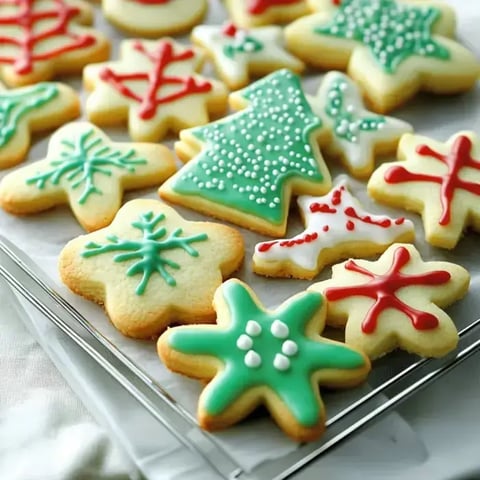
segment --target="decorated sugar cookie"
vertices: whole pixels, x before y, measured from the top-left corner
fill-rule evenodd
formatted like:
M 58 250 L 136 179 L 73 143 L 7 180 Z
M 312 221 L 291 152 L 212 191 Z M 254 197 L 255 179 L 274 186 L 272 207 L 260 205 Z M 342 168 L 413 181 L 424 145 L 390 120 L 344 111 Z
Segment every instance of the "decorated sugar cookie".
M 106 18 L 119 28 L 134 35 L 153 37 L 157 38 L 168 35 L 173 35 L 187 31 L 201 21 L 207 9 L 207 0 L 102 0 L 102 8 Z
M 460 132 L 452 137 L 444 144 L 426 137 L 414 135 L 406 135 L 402 137 L 397 154 L 402 161 L 383 164 L 373 174 L 368 185 L 368 193 L 378 201 L 412 210 L 422 215 L 426 240 L 433 245 L 450 249 L 455 247 L 460 239 L 465 228 L 469 226 L 480 233 L 480 140 L 474 132 Z
M 123 190 L 157 185 L 174 173 L 176 169 L 173 155 L 165 146 L 153 144 L 140 144 L 114 143 L 100 130 L 93 125 L 86 122 L 69 123 L 56 131 L 50 140 L 48 152 L 45 159 L 32 163 L 5 176 L 0 183 L 0 205 L 9 212 L 16 214 L 29 214 L 45 210 L 59 204 L 69 203 L 78 220 L 88 232 L 107 226 L 113 219 L 121 204 Z
M 80 0 L 9 0 L 0 2 L 0 78 L 10 86 L 19 86 L 31 84 L 50 79 L 57 74 L 79 72 L 88 63 L 102 61 L 109 57 L 109 42 L 103 34 L 85 26 L 93 22 L 93 12 L 91 6 Z
M 360 85 L 369 102 L 375 111 L 382 113 L 392 110 L 407 101 L 420 90 L 441 94 L 459 93 L 471 89 L 475 84 L 480 73 L 480 63 L 470 51 L 449 37 L 455 37 L 455 14 L 451 7 L 438 1 L 424 0 L 409 1 L 405 0 L 315 0 L 316 13 L 297 20 L 286 28 L 286 41 L 290 51 L 309 64 L 324 69 L 346 70 Z
M 281 27 L 273 26 L 254 28 L 249 30 L 237 27 L 229 21 L 222 26 L 210 25 L 197 26 L 192 32 L 192 41 L 201 47 L 205 48 L 214 63 L 218 74 L 230 89 L 234 90 L 247 86 L 250 80 L 250 76 L 262 76 L 281 68 L 287 68 L 298 73 L 302 72 L 304 67 L 303 63 L 284 49 L 283 44 L 283 33 Z
M 324 77 L 316 97 L 307 97 L 314 112 L 322 119 L 326 129 L 330 134 L 329 140 L 322 145 L 323 149 L 327 154 L 338 157 L 352 175 L 362 178 L 370 176 L 375 166 L 375 155 L 390 154 L 395 152 L 401 136 L 405 133 L 412 131 L 412 127 L 407 123 L 391 117 L 376 114 L 367 110 L 364 105 L 361 93 L 355 83 L 347 76 L 339 72 L 330 72 Z
M 201 68 L 203 57 L 197 50 L 176 43 L 169 38 L 156 41 L 136 40 L 124 40 L 121 44 L 120 61 L 88 65 L 84 71 L 84 81 L 86 88 L 93 91 L 87 99 L 86 110 L 89 120 L 100 125 L 108 125 L 128 122 L 129 133 L 134 141 L 160 141 L 170 129 L 175 132 L 181 129 L 206 124 L 209 120 L 209 114 L 218 115 L 225 110 L 227 103 L 227 90 L 222 83 L 202 77 L 194 72 Z
M 23 161 L 30 147 L 31 133 L 52 129 L 80 115 L 80 103 L 77 95 L 73 89 L 61 83 L 45 82 L 36 85 L 7 90 L 0 83 L 0 169 L 11 167 Z
M 305 0 L 226 0 L 226 6 L 233 21 L 238 25 L 245 28 L 276 23 L 287 23 L 303 15 L 306 15 L 310 11 Z
M 352 255 L 365 257 L 383 252 L 391 243 L 404 241 L 409 242 L 414 240 L 414 228 L 412 222 L 403 218 L 395 219 L 380 215 L 374 215 L 365 211 L 347 189 L 345 181 L 341 181 L 331 192 L 322 197 L 302 196 L 297 199 L 306 228 L 303 232 L 290 239 L 286 239 L 257 243 L 253 259 L 253 268 L 256 273 L 274 277 L 312 278 L 328 264 Z
M 329 173 L 323 161 L 316 139 L 322 127 L 321 121 L 313 113 L 302 91 L 299 78 L 288 70 L 280 70 L 231 95 L 233 107 L 242 110 L 221 120 L 199 128 L 182 131 L 175 150 L 181 159 L 190 161 L 160 188 L 159 193 L 165 199 L 268 235 L 284 235 L 291 194 L 324 194 L 331 188 L 331 181 Z
M 345 339 L 347 344 L 363 350 L 371 359 L 379 357 L 397 347 L 425 357 L 439 357 L 445 355 L 456 347 L 458 339 L 457 331 L 450 317 L 441 309 L 450 305 L 464 296 L 468 289 L 470 276 L 464 268 L 448 262 L 423 262 L 414 246 L 407 244 L 394 244 L 375 262 L 360 260 L 349 260 L 332 268 L 332 279 L 312 285 L 309 290 L 322 293 L 328 301 L 327 323 L 336 326 L 345 326 Z
M 291 437 L 298 441 L 311 441 L 319 437 L 325 429 L 325 409 L 318 390 L 318 384 L 331 388 L 351 387 L 363 382 L 370 369 L 370 363 L 363 353 L 349 346 L 319 336 L 324 326 L 325 308 L 322 296 L 313 292 L 304 292 L 292 297 L 275 310 L 265 310 L 253 292 L 239 280 L 228 280 L 215 293 L 214 302 L 217 313 L 217 325 L 171 327 L 158 341 L 158 352 L 163 362 L 173 371 L 208 382 L 200 397 L 198 407 L 198 419 L 201 427 L 208 430 L 215 430 L 225 428 L 245 418 L 259 404 L 265 405 L 278 425 Z
M 127 203 L 120 209 L 111 225 L 95 232 L 78 237 L 68 243 L 61 253 L 59 261 L 59 268 L 62 280 L 72 291 L 104 306 L 107 314 L 115 327 L 127 336 L 138 338 L 149 338 L 159 335 L 170 323 L 205 323 L 214 321 L 215 315 L 212 305 L 214 292 L 224 278 L 233 273 L 241 264 L 244 250 L 242 237 L 237 231 L 224 225 L 207 222 L 190 222 L 185 220 L 171 208 L 157 200 L 137 199 Z

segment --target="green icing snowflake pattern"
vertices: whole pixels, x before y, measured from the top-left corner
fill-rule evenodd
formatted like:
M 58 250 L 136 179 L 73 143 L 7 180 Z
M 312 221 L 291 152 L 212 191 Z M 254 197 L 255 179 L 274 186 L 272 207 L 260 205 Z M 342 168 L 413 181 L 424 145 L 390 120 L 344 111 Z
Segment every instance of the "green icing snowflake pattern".
M 17 132 L 19 123 L 25 115 L 47 104 L 55 98 L 58 94 L 58 89 L 55 84 L 47 83 L 40 83 L 36 85 L 16 90 L 4 91 L 0 91 L 0 148 L 6 145 Z
M 136 295 L 144 294 L 151 277 L 156 273 L 160 274 L 168 286 L 174 287 L 177 283 L 173 276 L 167 270 L 167 266 L 177 271 L 181 268 L 179 264 L 162 256 L 162 252 L 175 249 L 182 249 L 192 257 L 198 257 L 199 253 L 190 244 L 195 242 L 208 240 L 208 236 L 204 233 L 181 238 L 182 228 L 177 228 L 167 236 L 167 228 L 158 225 L 167 217 L 163 214 L 154 215 L 152 211 L 139 215 L 139 220 L 135 221 L 130 225 L 142 233 L 142 238 L 122 239 L 115 235 L 110 235 L 106 237 L 109 243 L 104 245 L 94 242 L 89 242 L 85 247 L 85 251 L 81 254 L 85 259 L 110 252 L 122 252 L 113 257 L 114 262 L 128 262 L 134 260 L 138 260 L 130 266 L 126 272 L 127 276 L 142 274 L 142 278 L 136 289 Z
M 321 408 L 314 390 L 319 387 L 312 385 L 311 377 L 315 372 L 325 369 L 356 369 L 365 367 L 365 360 L 359 353 L 342 344 L 312 339 L 305 332 L 309 323 L 322 305 L 323 297 L 317 292 L 306 292 L 281 306 L 275 311 L 269 312 L 259 307 L 249 290 L 238 280 L 229 280 L 222 285 L 222 295 L 227 305 L 231 321 L 228 327 L 202 329 L 186 327 L 174 329 L 169 337 L 169 346 L 183 354 L 216 357 L 226 366 L 208 385 L 202 396 L 202 407 L 210 415 L 217 415 L 223 412 L 245 392 L 259 386 L 267 386 L 282 400 L 299 423 L 307 427 L 316 425 L 321 417 Z
M 286 70 L 280 70 L 243 89 L 241 95 L 250 103 L 247 108 L 222 120 L 190 130 L 192 134 L 205 144 L 202 151 L 182 168 L 172 182 L 172 187 L 175 192 L 186 195 L 197 195 L 230 208 L 248 213 L 276 224 L 282 223 L 284 213 L 284 187 L 293 177 L 319 182 L 324 180 L 311 145 L 311 133 L 321 126 L 321 121 L 312 111 L 303 93 L 298 76 Z
M 134 173 L 136 165 L 143 165 L 148 162 L 144 159 L 136 158 L 136 150 L 121 151 L 113 149 L 107 145 L 103 138 L 96 135 L 93 128 L 70 140 L 65 139 L 60 142 L 64 149 L 57 158 L 50 161 L 51 169 L 36 175 L 26 180 L 27 184 L 33 184 L 42 190 L 49 182 L 53 185 L 58 185 L 63 178 L 70 184 L 72 189 L 83 187 L 82 195 L 78 199 L 79 204 L 85 204 L 91 195 L 104 193 L 95 185 L 95 175 L 111 176 L 114 168 Z
M 440 9 L 431 7 L 413 6 L 399 3 L 395 0 L 343 0 L 329 25 L 314 28 L 314 33 L 359 41 L 368 47 L 376 60 L 386 73 L 393 74 L 401 63 L 410 57 L 416 55 L 446 60 L 450 59 L 450 53 L 447 49 L 432 38 L 432 27 L 441 15 Z

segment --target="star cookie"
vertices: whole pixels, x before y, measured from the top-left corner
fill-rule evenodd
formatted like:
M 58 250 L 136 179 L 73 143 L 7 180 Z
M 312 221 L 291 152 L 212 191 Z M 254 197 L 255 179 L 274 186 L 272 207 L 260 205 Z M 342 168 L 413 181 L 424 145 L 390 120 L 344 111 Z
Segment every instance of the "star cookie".
M 156 41 L 134 40 L 124 40 L 121 44 L 120 61 L 103 63 L 87 66 L 84 70 L 84 81 L 86 88 L 93 91 L 87 99 L 86 110 L 89 120 L 100 125 L 122 124 L 128 121 L 128 127 L 130 135 L 134 141 L 159 141 L 171 130 L 176 132 L 184 128 L 188 128 L 209 123 L 209 114 L 218 115 L 225 110 L 227 102 L 227 91 L 222 83 L 199 76 L 194 73 L 202 67 L 203 56 L 196 50 L 176 43 L 169 38 Z
M 287 68 L 297 73 L 301 73 L 304 68 L 303 63 L 284 49 L 283 44 L 283 32 L 281 27 L 275 26 L 260 27 L 248 30 L 236 27 L 233 23 L 226 23 L 222 26 L 204 25 L 195 27 L 192 32 L 192 41 L 201 47 L 205 48 L 215 65 L 217 73 L 232 91 L 247 86 L 250 82 L 250 75 L 257 76 L 262 76 L 282 68 Z
M 339 72 L 330 72 L 324 77 L 316 97 L 307 97 L 313 110 L 323 121 L 325 128 L 329 133 L 329 140 L 322 143 L 322 150 L 329 155 L 340 158 L 341 162 L 354 177 L 364 178 L 370 176 L 375 167 L 375 156 L 391 154 L 395 152 L 401 136 L 413 130 L 410 124 L 391 117 L 376 114 L 366 110 L 361 93 L 356 84 L 347 76 Z
M 480 63 L 470 51 L 452 39 L 455 35 L 455 14 L 450 6 L 436 1 L 424 0 L 409 2 L 399 0 L 316 0 L 317 13 L 298 19 L 285 29 L 286 43 L 291 52 L 309 64 L 324 69 L 348 70 L 349 75 L 359 83 L 369 103 L 376 112 L 385 113 L 401 105 L 421 90 L 437 94 L 452 94 L 469 90 L 475 85 L 480 73 Z
M 378 261 L 352 260 L 336 265 L 332 268 L 332 279 L 312 285 L 309 290 L 322 293 L 328 302 L 327 323 L 334 326 L 345 326 L 345 340 L 347 344 L 362 350 L 373 360 L 398 347 L 413 353 L 426 357 L 439 357 L 445 355 L 456 347 L 458 340 L 457 330 L 449 316 L 441 309 L 450 305 L 464 296 L 468 289 L 470 276 L 464 268 L 448 262 L 423 262 L 419 254 L 413 245 L 405 244 L 394 244 L 388 248 Z
M 397 242 L 409 242 L 414 240 L 414 228 L 412 222 L 403 218 L 394 219 L 384 216 L 370 214 L 364 210 L 346 188 L 346 182 L 340 182 L 333 190 L 323 197 L 301 196 L 297 201 L 306 227 L 303 232 L 290 239 L 276 240 L 257 244 L 253 258 L 253 270 L 259 274 L 275 277 L 313 278 L 327 265 L 352 255 L 359 256 L 371 256 L 382 252 L 391 244 Z
M 201 427 L 208 430 L 215 430 L 227 427 L 245 418 L 260 404 L 265 405 L 278 425 L 290 436 L 297 441 L 311 441 L 319 437 L 325 429 L 325 410 L 319 393 L 318 384 L 328 387 L 352 387 L 364 381 L 370 369 L 370 363 L 363 353 L 341 343 L 326 339 L 319 335 L 324 326 L 324 301 L 321 295 L 311 292 L 304 292 L 292 297 L 275 310 L 270 311 L 263 308 L 251 289 L 238 280 L 228 280 L 215 292 L 214 303 L 217 314 L 217 325 L 176 327 L 170 329 L 161 336 L 158 342 L 158 352 L 163 362 L 173 371 L 209 382 L 201 394 L 198 407 L 198 419 Z
M 93 125 L 86 122 L 78 122 L 69 124 L 57 130 L 51 138 L 46 158 L 16 170 L 3 178 L 0 184 L 0 205 L 7 211 L 14 214 L 26 214 L 39 212 L 60 204 L 69 203 L 74 214 L 82 226 L 88 231 L 97 230 L 110 224 L 121 205 L 123 191 L 157 185 L 173 174 L 176 170 L 173 154 L 165 146 L 149 144 L 114 143 L 100 130 Z
M 480 233 L 480 140 L 474 132 L 460 132 L 453 136 L 444 144 L 422 136 L 408 134 L 401 138 L 397 155 L 402 161 L 383 164 L 373 174 L 368 184 L 368 192 L 372 197 L 381 202 L 415 211 L 422 215 L 426 240 L 434 246 L 450 249 L 455 247 L 460 239 L 465 228 L 469 226 Z
M 291 194 L 324 194 L 331 188 L 331 179 L 319 150 L 317 138 L 322 127 L 321 121 L 312 111 L 303 93 L 299 78 L 287 70 L 280 70 L 231 95 L 231 103 L 239 112 L 203 127 L 182 131 L 175 147 L 180 158 L 188 163 L 158 190 L 162 198 L 267 235 L 284 235 Z
M 235 230 L 223 225 L 206 222 L 190 222 L 185 220 L 172 209 L 163 203 L 155 200 L 137 199 L 127 203 L 121 208 L 110 226 L 92 233 L 78 237 L 69 242 L 60 254 L 59 267 L 62 280 L 72 291 L 104 306 L 107 314 L 115 327 L 125 335 L 136 338 L 149 338 L 157 336 L 172 323 L 204 323 L 213 322 L 215 318 L 212 301 L 215 290 L 222 283 L 222 279 L 235 271 L 241 264 L 244 250 L 242 236 Z
M 110 49 L 108 40 L 103 34 L 85 26 L 93 23 L 93 11 L 91 6 L 80 0 L 7 0 L 0 3 L 0 77 L 10 86 L 19 86 L 31 84 L 50 79 L 57 74 L 80 72 L 87 63 L 102 61 L 108 58 Z

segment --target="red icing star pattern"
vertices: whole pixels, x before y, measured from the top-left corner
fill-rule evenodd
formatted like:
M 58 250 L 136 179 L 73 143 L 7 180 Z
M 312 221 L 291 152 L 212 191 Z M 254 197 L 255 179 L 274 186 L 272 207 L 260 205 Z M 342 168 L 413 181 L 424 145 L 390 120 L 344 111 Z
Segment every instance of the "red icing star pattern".
M 259 15 L 264 13 L 270 8 L 274 6 L 284 6 L 299 3 L 300 0 L 249 0 L 247 10 L 249 14 L 255 15 Z
M 141 41 L 135 41 L 133 48 L 148 58 L 152 64 L 151 70 L 144 72 L 115 73 L 110 67 L 106 67 L 100 71 L 100 78 L 111 85 L 124 96 L 135 101 L 140 104 L 139 115 L 144 121 L 154 117 L 160 105 L 173 102 L 187 96 L 211 91 L 213 87 L 210 82 L 197 80 L 191 75 L 182 76 L 168 75 L 165 70 L 174 63 L 192 59 L 196 55 L 192 49 L 188 49 L 176 55 L 173 44 L 167 41 L 160 41 L 156 49 L 148 52 Z M 142 94 L 137 94 L 125 82 L 146 82 L 147 85 Z M 179 85 L 178 89 L 165 94 L 161 93 L 162 88 L 169 85 Z
M 451 277 L 450 273 L 446 271 L 434 271 L 417 274 L 404 274 L 401 270 L 411 259 L 410 252 L 404 247 L 400 247 L 395 250 L 391 267 L 385 274 L 378 275 L 360 266 L 352 259 L 343 265 L 346 270 L 359 273 L 369 278 L 368 282 L 364 284 L 341 287 L 330 287 L 325 290 L 325 295 L 328 301 L 337 301 L 356 296 L 362 296 L 370 298 L 375 301 L 367 313 L 362 323 L 362 331 L 368 335 L 375 332 L 380 314 L 387 309 L 391 308 L 403 312 L 411 321 L 413 326 L 418 330 L 430 330 L 438 327 L 439 323 L 438 318 L 431 313 L 418 310 L 405 303 L 395 295 L 399 289 L 410 286 L 435 285 L 442 285 L 450 281 Z
M 471 168 L 480 171 L 480 161 L 473 158 L 471 152 L 473 145 L 471 139 L 464 135 L 460 135 L 455 140 L 448 155 L 444 155 L 434 150 L 426 144 L 419 145 L 415 150 L 419 155 L 433 158 L 444 164 L 447 168 L 447 172 L 443 175 L 433 175 L 426 173 L 416 173 L 408 171 L 404 166 L 393 166 L 386 171 L 384 177 L 387 183 L 395 184 L 409 182 L 430 182 L 440 184 L 440 198 L 443 211 L 438 223 L 443 226 L 448 225 L 451 220 L 451 207 L 454 196 L 457 189 L 462 189 L 480 197 L 480 184 L 468 181 L 460 178 L 460 174 L 464 168 Z
M 94 36 L 86 34 L 76 34 L 69 31 L 70 24 L 80 12 L 79 8 L 70 6 L 63 0 L 54 0 L 54 7 L 42 9 L 35 6 L 35 0 L 0 0 L 0 45 L 8 45 L 18 48 L 16 54 L 0 56 L 0 63 L 11 64 L 17 74 L 23 75 L 31 73 L 36 62 L 49 60 L 68 52 L 92 46 L 96 41 Z M 43 43 L 56 37 L 65 41 L 58 46 L 42 47 Z M 7 35 L 8 29 L 13 26 L 20 27 L 22 32 L 18 35 Z M 41 22 L 48 20 L 48 27 L 41 28 Z M 11 13 L 9 7 L 13 8 L 16 13 Z

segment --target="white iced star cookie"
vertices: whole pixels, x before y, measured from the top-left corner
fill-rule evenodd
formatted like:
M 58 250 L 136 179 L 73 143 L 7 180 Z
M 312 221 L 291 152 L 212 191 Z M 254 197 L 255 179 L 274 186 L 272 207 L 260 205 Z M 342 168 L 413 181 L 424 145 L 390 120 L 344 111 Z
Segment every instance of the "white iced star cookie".
M 248 85 L 251 76 L 262 76 L 281 68 L 287 68 L 300 74 L 304 68 L 304 64 L 284 49 L 283 44 L 283 33 L 281 27 L 275 26 L 268 26 L 249 29 L 239 28 L 229 21 L 222 26 L 214 25 L 202 25 L 194 28 L 191 37 L 192 41 L 199 46 L 205 48 L 208 54 L 214 63 L 217 73 L 231 90 L 236 90 Z
M 413 130 L 410 124 L 392 117 L 375 114 L 366 109 L 358 86 L 345 74 L 338 72 L 330 72 L 323 79 L 317 95 L 307 97 L 314 112 L 322 119 L 324 126 L 328 133 L 328 141 L 322 142 L 322 150 L 328 156 L 339 157 L 342 163 L 354 177 L 364 178 L 370 176 L 375 168 L 375 155 L 387 155 L 395 152 L 401 136 Z
M 275 277 L 313 278 L 327 265 L 350 256 L 359 256 L 366 257 L 383 252 L 392 243 L 414 241 L 414 228 L 412 222 L 403 218 L 394 219 L 381 215 L 370 214 L 364 210 L 346 188 L 346 181 L 341 181 L 333 190 L 323 197 L 301 196 L 297 200 L 306 229 L 294 238 L 263 242 L 256 245 L 253 260 L 253 270 L 259 274 Z
M 437 94 L 450 94 L 462 92 L 473 88 L 480 74 L 480 63 L 469 50 L 450 38 L 455 36 L 455 15 L 452 8 L 441 2 L 429 0 L 317 0 L 315 7 L 317 12 L 299 19 L 288 26 L 285 31 L 287 45 L 290 51 L 310 65 L 324 69 L 346 70 L 360 85 L 370 106 L 377 112 L 385 113 L 401 105 L 421 90 Z
M 124 40 L 121 44 L 120 61 L 88 65 L 84 70 L 84 84 L 88 90 L 93 90 L 86 101 L 86 113 L 91 122 L 101 125 L 123 124 L 127 122 L 130 135 L 134 141 L 159 141 L 170 131 L 177 132 L 184 128 L 188 128 L 208 123 L 210 115 L 216 116 L 224 112 L 227 105 L 227 90 L 223 83 L 203 77 L 195 73 L 203 65 L 203 55 L 196 49 L 184 46 L 167 38 L 156 41 L 138 40 Z
M 439 357 L 447 354 L 456 347 L 458 340 L 457 330 L 451 319 L 442 309 L 450 305 L 464 296 L 469 288 L 470 275 L 463 267 L 447 262 L 424 262 L 413 245 L 403 244 L 393 244 L 375 263 L 364 260 L 352 260 L 333 266 L 331 279 L 313 285 L 307 290 L 319 292 L 324 295 L 328 303 L 327 314 L 327 324 L 341 327 L 345 326 L 345 339 L 346 343 L 362 350 L 373 360 L 398 347 L 412 353 L 427 357 Z
M 162 36 L 178 34 L 187 31 L 200 22 L 204 16 L 207 9 L 207 0 L 157 0 L 102 0 L 102 9 L 107 19 L 119 28 L 136 36 L 161 38 Z
M 383 164 L 373 174 L 368 183 L 368 192 L 377 201 L 415 211 L 422 215 L 426 240 L 434 246 L 451 249 L 455 247 L 460 239 L 465 228 L 469 226 L 475 231 L 480 232 L 480 140 L 474 132 L 459 132 L 444 143 L 439 142 L 426 137 L 408 134 L 403 136 L 399 144 L 398 155 L 400 161 Z
M 102 305 L 114 326 L 125 335 L 136 338 L 151 338 L 159 335 L 172 323 L 211 323 L 216 319 L 212 303 L 214 292 L 224 278 L 233 273 L 241 264 L 244 252 L 243 239 L 239 232 L 226 226 L 209 222 L 191 222 L 185 220 L 171 208 L 158 200 L 138 199 L 126 203 L 118 212 L 110 226 L 92 233 L 75 238 L 67 244 L 60 254 L 59 269 L 62 280 L 73 292 Z
M 157 185 L 173 174 L 176 170 L 173 154 L 163 145 L 135 143 L 114 143 L 99 129 L 87 122 L 75 122 L 62 127 L 53 134 L 50 140 L 46 158 L 29 164 L 6 175 L 0 183 L 0 204 L 2 208 L 11 213 L 19 215 L 37 213 L 61 204 L 68 203 L 79 222 L 89 232 L 109 225 L 121 205 L 123 191 Z

